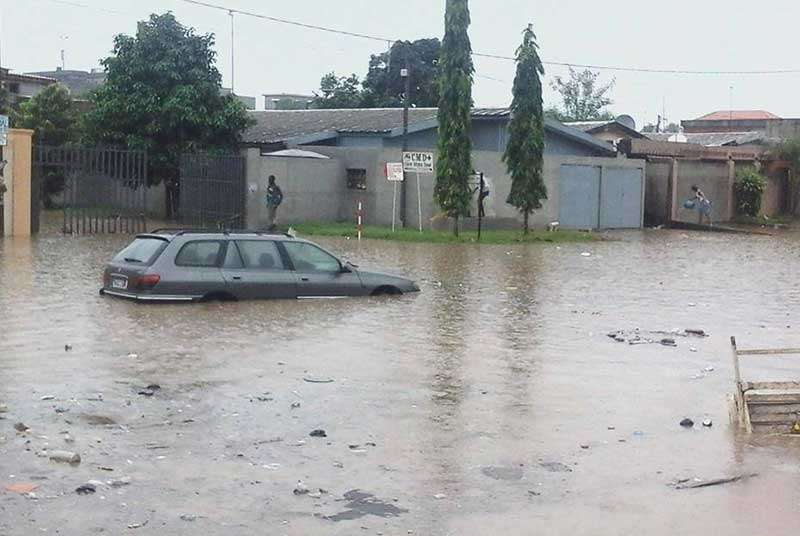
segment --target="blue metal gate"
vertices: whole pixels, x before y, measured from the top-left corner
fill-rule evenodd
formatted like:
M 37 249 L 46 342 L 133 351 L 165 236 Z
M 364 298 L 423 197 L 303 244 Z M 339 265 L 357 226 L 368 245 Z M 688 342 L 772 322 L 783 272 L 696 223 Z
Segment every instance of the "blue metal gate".
M 572 229 L 594 229 L 598 227 L 598 211 L 600 195 L 600 183 L 601 167 L 597 166 L 577 165 L 569 165 L 565 164 L 560 167 L 559 220 L 561 227 Z
M 605 167 L 603 171 L 601 181 L 600 228 L 613 229 L 621 229 L 640 228 L 642 224 L 643 190 L 643 183 L 642 170 L 637 168 Z
M 644 185 L 642 169 L 629 167 L 606 167 L 587 165 L 565 164 L 560 167 L 559 220 L 562 227 L 572 229 L 618 229 L 641 228 L 643 221 L 643 193 Z

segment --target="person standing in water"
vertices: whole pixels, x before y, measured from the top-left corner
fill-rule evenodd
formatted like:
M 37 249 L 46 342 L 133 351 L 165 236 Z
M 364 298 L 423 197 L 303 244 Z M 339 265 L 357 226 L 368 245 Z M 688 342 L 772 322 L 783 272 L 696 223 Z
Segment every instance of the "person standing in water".
M 267 189 L 266 200 L 268 223 L 268 230 L 274 231 L 276 227 L 277 211 L 283 200 L 283 194 L 281 188 L 277 185 L 275 176 L 271 174 L 268 178 L 268 185 Z
M 701 189 L 697 185 L 693 185 L 691 189 L 694 194 L 694 207 L 698 212 L 698 224 L 703 224 L 704 217 L 709 225 L 713 225 L 711 217 L 711 212 L 712 204 Z

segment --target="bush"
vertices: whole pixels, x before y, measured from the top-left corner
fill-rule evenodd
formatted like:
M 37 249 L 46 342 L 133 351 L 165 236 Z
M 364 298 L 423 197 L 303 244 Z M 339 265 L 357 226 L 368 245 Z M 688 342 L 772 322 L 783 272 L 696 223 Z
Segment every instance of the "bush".
M 735 185 L 737 214 L 746 216 L 755 217 L 760 213 L 762 197 L 766 187 L 766 178 L 754 168 L 746 168 L 737 172 Z

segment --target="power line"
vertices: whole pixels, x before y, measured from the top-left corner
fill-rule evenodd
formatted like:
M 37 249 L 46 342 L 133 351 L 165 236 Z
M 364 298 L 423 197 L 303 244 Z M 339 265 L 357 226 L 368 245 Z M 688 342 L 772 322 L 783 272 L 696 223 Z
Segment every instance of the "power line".
M 800 73 L 800 69 L 750 70 L 735 70 L 731 71 L 719 70 L 660 69 L 617 66 L 587 64 L 567 62 L 543 61 L 544 65 L 563 67 L 572 67 L 599 70 L 626 72 L 659 74 L 700 75 L 769 75 L 794 74 Z M 200 0 L 176 0 L 183 2 L 212 9 L 226 11 L 279 23 L 346 36 L 387 43 L 394 43 L 396 39 L 346 31 L 333 28 L 310 24 L 288 19 L 270 16 L 255 12 L 230 8 Z M 515 61 L 515 57 L 478 52 L 473 52 L 473 56 L 508 61 Z
M 44 0 L 52 3 L 68 6 L 94 10 L 100 11 L 112 14 L 123 15 L 128 15 L 132 13 L 125 12 L 104 8 L 67 0 Z

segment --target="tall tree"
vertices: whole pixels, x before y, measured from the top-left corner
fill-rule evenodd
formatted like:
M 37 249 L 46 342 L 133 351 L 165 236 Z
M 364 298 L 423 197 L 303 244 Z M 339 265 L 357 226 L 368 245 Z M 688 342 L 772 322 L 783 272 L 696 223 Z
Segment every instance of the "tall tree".
M 587 69 L 579 71 L 570 67 L 568 80 L 558 75 L 551 83 L 551 87 L 559 93 L 562 99 L 563 108 L 559 110 L 560 120 L 565 121 L 581 121 L 613 119 L 613 115 L 605 108 L 614 102 L 607 96 L 615 84 L 615 80 L 602 84 L 598 83 L 599 73 Z
M 405 90 L 405 81 L 401 74 L 402 69 L 409 65 L 412 85 L 409 97 L 410 105 L 416 107 L 435 107 L 438 103 L 439 95 L 436 80 L 441 44 L 439 39 L 432 38 L 413 41 L 396 41 L 391 47 L 390 51 L 371 55 L 368 74 L 363 82 L 362 107 L 403 107 L 403 97 Z
M 516 54 L 516 74 L 513 85 L 513 97 L 511 105 L 511 119 L 509 127 L 509 140 L 503 158 L 512 180 L 511 189 L 506 201 L 523 213 L 524 220 L 524 234 L 529 232 L 529 216 L 533 211 L 541 208 L 543 199 L 547 199 L 547 191 L 543 177 L 544 125 L 541 77 L 544 73 L 532 24 L 523 32 L 523 41 Z
M 337 77 L 335 73 L 331 72 L 322 77 L 320 84 L 320 92 L 316 94 L 312 102 L 312 108 L 329 109 L 336 109 L 357 108 L 361 106 L 362 97 L 362 93 L 359 87 L 360 83 L 357 75 L 353 74 L 349 77 Z
M 78 128 L 79 118 L 77 111 L 67 88 L 60 84 L 52 84 L 29 100 L 21 104 L 17 124 L 22 128 L 34 130 L 34 142 L 43 145 L 52 145 L 56 146 L 77 140 L 79 132 Z
M 438 129 L 438 157 L 436 165 L 436 180 L 434 196 L 441 209 L 454 220 L 453 233 L 459 235 L 459 217 L 466 215 L 471 199 L 469 177 L 472 172 L 470 131 L 474 66 L 468 30 L 470 19 L 468 0 L 447 0 L 445 15 L 445 31 L 440 58 Z
M 19 113 L 15 115 L 15 125 L 34 131 L 34 143 L 49 146 L 60 146 L 79 140 L 79 114 L 74 104 L 67 88 L 60 84 L 52 84 L 29 100 L 24 102 L 20 106 Z M 62 170 L 45 166 L 43 169 L 42 200 L 45 207 L 49 209 L 55 206 L 54 197 L 64 190 L 65 179 Z
M 180 24 L 171 12 L 160 15 L 154 14 L 138 24 L 136 36 L 119 35 L 115 37 L 112 55 L 101 62 L 107 73 L 107 82 L 92 94 L 93 109 L 86 116 L 86 134 L 94 141 L 148 150 L 150 169 L 149 178 L 154 183 L 167 182 L 167 216 L 172 216 L 177 200 L 180 154 L 187 151 L 233 149 L 240 140 L 243 131 L 251 122 L 243 105 L 232 95 L 220 95 L 221 76 L 215 65 L 214 34 L 197 35 L 193 29 Z

